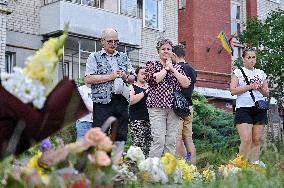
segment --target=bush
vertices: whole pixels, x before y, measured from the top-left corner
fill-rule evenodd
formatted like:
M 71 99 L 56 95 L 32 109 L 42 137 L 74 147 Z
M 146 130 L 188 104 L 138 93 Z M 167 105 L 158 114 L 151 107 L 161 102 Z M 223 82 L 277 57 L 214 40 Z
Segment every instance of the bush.
M 217 151 L 224 154 L 231 154 L 237 152 L 237 148 L 239 144 L 239 137 L 237 133 L 236 129 L 234 125 L 234 115 L 223 110 L 219 109 L 208 103 L 207 99 L 203 96 L 193 93 L 193 106 L 194 110 L 193 117 L 193 133 L 194 131 L 193 137 L 198 153 L 201 153 L 209 151 Z

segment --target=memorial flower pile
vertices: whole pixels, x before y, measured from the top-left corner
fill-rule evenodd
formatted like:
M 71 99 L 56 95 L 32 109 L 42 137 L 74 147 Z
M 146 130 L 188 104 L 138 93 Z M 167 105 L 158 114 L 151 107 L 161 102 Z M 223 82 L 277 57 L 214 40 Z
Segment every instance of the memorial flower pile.
M 260 164 L 254 164 L 245 159 L 244 158 L 243 156 L 238 154 L 235 159 L 229 161 L 229 164 L 225 165 L 222 165 L 218 167 L 218 170 L 223 176 L 225 178 L 232 176 L 241 172 L 244 170 L 250 170 L 257 171 L 261 173 L 265 173 L 266 171 L 266 170 L 262 161 Z

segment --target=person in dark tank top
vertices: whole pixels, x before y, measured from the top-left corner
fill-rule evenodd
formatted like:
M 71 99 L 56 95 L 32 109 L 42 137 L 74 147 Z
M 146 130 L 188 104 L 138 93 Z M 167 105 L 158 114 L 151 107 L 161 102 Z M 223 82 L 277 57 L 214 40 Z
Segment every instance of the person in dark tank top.
M 148 92 L 148 86 L 144 79 L 144 77 L 145 69 L 140 67 L 138 68 L 137 68 L 135 72 L 137 76 L 136 82 L 133 84 L 129 86 L 130 94 L 130 106 L 129 110 L 130 120 L 130 132 L 132 140 L 132 145 L 137 146 L 141 148 L 145 156 L 147 157 L 149 153 L 149 149 L 151 144 L 152 139 L 151 134 L 151 130 L 150 125 L 149 116 L 146 104 L 146 100 Z

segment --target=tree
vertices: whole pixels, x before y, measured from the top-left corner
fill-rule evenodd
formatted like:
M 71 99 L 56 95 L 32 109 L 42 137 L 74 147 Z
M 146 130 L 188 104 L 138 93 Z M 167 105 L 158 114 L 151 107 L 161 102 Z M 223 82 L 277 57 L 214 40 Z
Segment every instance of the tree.
M 283 88 L 284 80 L 284 10 L 277 10 L 270 13 L 265 21 L 261 21 L 256 18 L 249 19 L 246 25 L 246 29 L 241 33 L 239 39 L 241 43 L 256 47 L 258 51 L 257 54 L 257 62 L 256 66 L 264 71 L 268 76 L 270 92 L 270 96 L 277 98 L 281 92 Z
M 196 145 L 198 152 L 211 151 L 215 151 L 231 153 L 231 152 L 236 153 L 239 142 L 239 138 L 236 129 L 234 125 L 234 115 L 216 107 L 209 103 L 205 97 L 194 92 L 193 97 L 192 95 L 193 101 L 193 123 L 194 141 Z

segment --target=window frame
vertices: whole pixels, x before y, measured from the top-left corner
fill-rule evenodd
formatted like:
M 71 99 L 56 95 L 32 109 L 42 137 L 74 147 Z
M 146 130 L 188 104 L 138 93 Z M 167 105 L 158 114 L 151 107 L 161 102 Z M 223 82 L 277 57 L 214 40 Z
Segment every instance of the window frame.
M 138 3 L 139 0 L 127 0 L 130 1 L 136 1 L 136 12 L 135 13 L 137 14 L 134 15 L 126 13 L 122 13 L 122 6 L 121 8 L 122 4 L 121 5 L 122 1 L 125 1 L 123 0 L 118 0 L 119 6 L 118 5 L 119 9 L 119 14 L 129 16 L 130 17 L 139 18 Z M 141 0 L 142 2 L 143 4 L 143 0 Z
M 64 61 L 62 67 L 63 65 L 63 77 L 68 77 L 69 79 L 70 74 L 70 70 L 69 72 L 70 66 L 70 62 L 68 61 Z
M 157 20 L 158 24 L 157 22 L 157 27 L 151 27 L 146 25 L 146 19 L 145 21 L 146 12 L 145 1 L 146 1 L 148 0 L 143 0 L 143 28 L 151 29 L 156 30 L 162 31 L 163 29 L 163 0 L 156 0 L 157 2 Z
M 280 0 L 268 0 L 275 3 L 280 4 Z
M 179 0 L 179 6 L 178 4 L 179 7 L 177 8 L 181 9 L 185 9 L 186 7 L 186 2 L 187 4 L 186 0 Z
M 15 68 L 16 62 L 16 54 L 15 52 L 7 51 L 5 53 L 5 61 L 4 68 L 5 72 L 10 73 L 14 72 L 13 71 L 14 66 Z M 9 61 L 8 59 L 9 57 Z
M 241 4 L 242 3 L 233 1 L 231 3 L 230 11 L 231 17 L 231 21 L 230 25 L 231 29 L 231 35 L 234 34 L 232 30 L 232 24 L 236 24 L 237 26 L 237 33 L 236 37 L 237 36 L 240 34 L 241 30 L 241 25 L 242 15 L 241 17 L 242 13 Z M 236 18 L 233 18 L 232 11 L 233 5 L 236 5 L 238 8 L 238 6 L 240 7 L 239 10 L 239 18 L 237 18 L 238 13 L 236 11 Z M 238 32 L 238 23 L 239 25 L 240 30 Z M 239 8 L 235 9 L 238 10 L 238 9 Z

